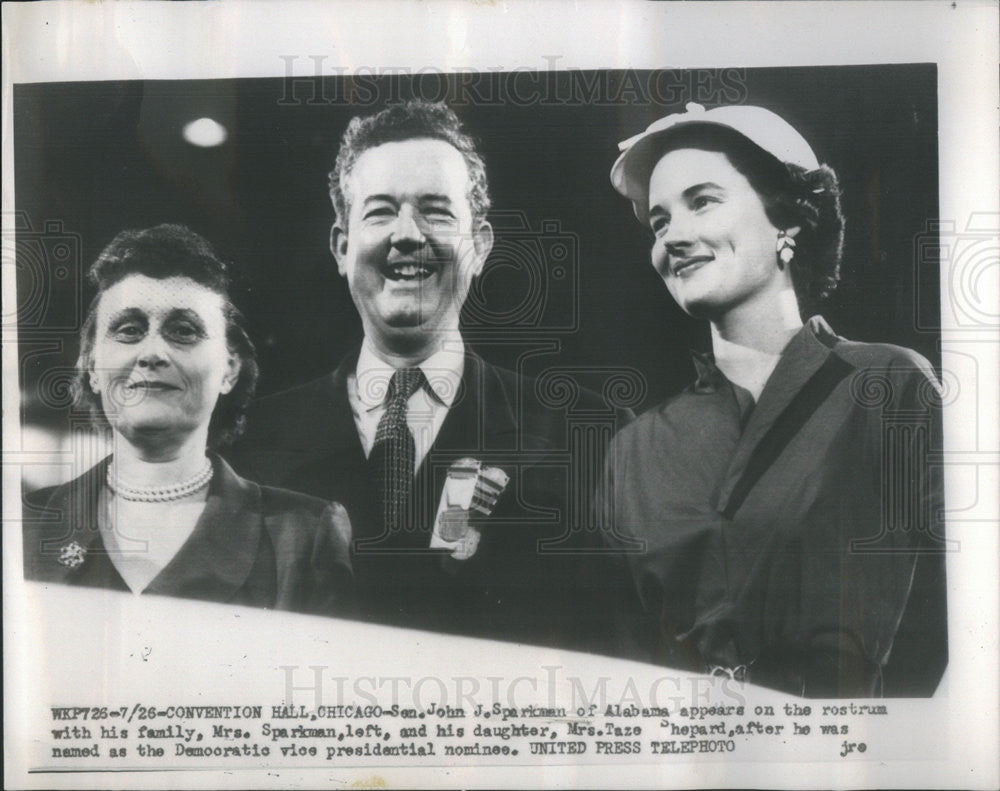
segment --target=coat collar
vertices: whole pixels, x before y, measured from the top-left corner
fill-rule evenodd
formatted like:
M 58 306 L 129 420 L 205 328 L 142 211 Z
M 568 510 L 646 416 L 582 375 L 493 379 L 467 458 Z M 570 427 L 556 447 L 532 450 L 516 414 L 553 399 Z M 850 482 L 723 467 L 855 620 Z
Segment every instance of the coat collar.
M 433 450 L 464 449 L 468 451 L 488 448 L 498 443 L 505 448 L 518 429 L 513 400 L 522 396 L 517 393 L 509 393 L 497 369 L 466 348 L 461 380 L 447 415 L 433 445 Z M 326 462 L 333 456 L 340 464 L 349 459 L 354 465 L 364 464 L 364 456 L 348 398 L 349 379 L 355 371 L 360 350 L 359 346 L 344 359 L 334 372 L 324 380 L 310 442 L 314 443 L 309 463 Z
M 458 395 L 464 370 L 465 354 L 464 344 L 460 339 L 437 351 L 417 366 L 423 372 L 430 395 L 449 409 Z M 357 390 L 358 401 L 367 409 L 373 409 L 385 403 L 389 385 L 394 369 L 378 357 L 367 337 L 362 343 L 355 368 L 353 382 Z
M 174 557 L 145 589 L 144 593 L 225 601 L 232 599 L 249 576 L 257 555 L 263 529 L 260 488 L 255 484 L 239 477 L 223 459 L 213 455 L 214 474 L 205 508 L 192 533 Z
M 501 379 L 499 371 L 472 352 L 467 351 L 460 390 L 442 426 L 433 449 L 444 450 L 453 449 L 464 450 L 465 455 L 497 447 L 506 448 L 516 435 L 518 425 L 512 400 L 521 397 L 520 393 L 510 393 Z
M 263 528 L 259 486 L 239 477 L 224 460 L 212 454 L 214 473 L 205 508 L 192 533 L 175 556 L 148 586 L 144 593 L 227 601 L 235 595 L 249 575 L 257 554 Z M 109 558 L 98 528 L 98 510 L 101 505 L 109 457 L 78 478 L 55 489 L 46 508 L 61 515 L 59 522 L 46 532 L 59 537 L 41 548 L 47 569 L 43 579 L 69 584 L 128 589 Z M 83 552 L 82 562 L 74 566 L 59 562 L 59 552 L 75 543 Z
M 814 371 L 824 361 L 827 353 L 841 340 L 821 316 L 817 315 L 807 320 L 799 331 L 793 336 L 782 353 L 776 372 L 787 366 L 789 357 L 805 358 L 805 362 L 815 366 Z M 728 380 L 717 366 L 713 354 L 692 349 L 691 354 L 696 373 L 695 388 L 697 392 L 712 392 L 727 385 Z M 761 395 L 761 402 L 768 388 L 776 378 L 773 373 Z M 801 361 L 793 361 L 792 365 L 799 365 Z M 802 377 L 803 381 L 808 378 L 810 374 Z
M 341 362 L 333 372 L 306 387 L 307 396 L 294 402 L 295 415 L 271 416 L 293 421 L 294 429 L 286 433 L 284 440 L 290 444 L 288 449 L 295 461 L 281 480 L 298 482 L 298 489 L 312 493 L 325 492 L 334 469 L 357 471 L 364 467 L 365 457 L 354 421 L 348 395 L 349 379 L 355 370 L 360 350 L 360 343 Z
M 351 375 L 355 372 L 360 351 L 360 345 L 345 357 L 333 372 L 309 385 L 305 397 L 295 402 L 298 420 L 309 428 L 290 432 L 295 462 L 283 478 L 293 488 L 344 503 L 348 508 L 357 537 L 368 537 L 370 531 L 379 529 L 374 494 L 370 485 L 370 474 L 347 396 Z M 523 380 L 517 379 L 514 385 L 506 381 L 503 373 L 466 348 L 461 381 L 453 402 L 429 452 L 418 469 L 414 483 L 415 491 L 423 492 L 421 510 L 424 522 L 432 522 L 448 466 L 457 459 L 470 455 L 486 462 L 491 451 L 515 451 L 520 440 L 514 405 L 525 396 L 518 392 Z
M 718 508 L 724 509 L 732 492 L 755 450 L 770 430 L 777 419 L 809 380 L 826 362 L 839 339 L 821 316 L 811 317 L 787 345 L 776 367 L 767 381 L 759 399 L 750 412 L 719 492 Z M 694 357 L 698 378 L 695 385 L 696 392 L 712 392 L 729 383 L 708 355 Z
M 52 521 L 42 523 L 36 539 L 38 546 L 25 546 L 26 559 L 30 558 L 40 579 L 62 583 L 128 589 L 108 558 L 98 526 L 98 510 L 101 504 L 108 466 L 111 459 L 110 455 L 74 480 L 55 488 L 44 504 L 45 513 L 55 515 Z

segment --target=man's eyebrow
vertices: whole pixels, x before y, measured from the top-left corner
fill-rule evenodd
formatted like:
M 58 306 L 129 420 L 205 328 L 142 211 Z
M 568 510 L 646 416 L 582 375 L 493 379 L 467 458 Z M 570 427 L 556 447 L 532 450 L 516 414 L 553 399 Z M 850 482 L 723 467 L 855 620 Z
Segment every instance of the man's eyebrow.
M 420 202 L 427 202 L 451 203 L 451 199 L 448 195 L 442 194 L 431 193 L 420 196 Z
M 379 202 L 395 203 L 395 199 L 391 196 L 387 194 L 376 194 L 372 195 L 366 196 L 362 203 L 363 205 L 368 203 Z

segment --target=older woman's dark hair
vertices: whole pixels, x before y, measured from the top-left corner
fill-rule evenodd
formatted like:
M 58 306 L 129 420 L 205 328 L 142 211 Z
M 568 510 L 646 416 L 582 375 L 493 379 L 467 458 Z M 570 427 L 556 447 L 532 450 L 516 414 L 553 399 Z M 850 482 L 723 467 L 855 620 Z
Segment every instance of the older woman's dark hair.
M 74 384 L 76 405 L 89 409 L 95 420 L 108 424 L 100 396 L 90 388 L 89 376 L 95 339 L 97 307 L 104 292 L 128 276 L 141 275 L 156 279 L 186 277 L 223 297 L 227 347 L 240 361 L 240 372 L 236 383 L 230 392 L 221 396 L 211 417 L 208 440 L 212 448 L 234 440 L 243 429 L 246 410 L 254 394 L 259 373 L 255 348 L 245 329 L 243 316 L 233 304 L 229 295 L 230 283 L 226 265 L 217 257 L 210 243 L 198 234 L 181 225 L 164 224 L 144 230 L 127 230 L 120 233 L 104 249 L 89 270 L 88 281 L 98 289 L 81 331 L 81 347 Z
M 798 226 L 801 230 L 795 238 L 795 253 L 790 264 L 793 283 L 801 311 L 807 314 L 824 298 L 835 289 L 840 277 L 844 232 L 844 219 L 841 209 L 839 184 L 835 172 L 825 164 L 811 172 L 790 163 L 782 163 L 736 132 L 719 126 L 691 124 L 672 135 L 660 155 L 679 148 L 695 148 L 723 153 L 737 170 L 744 175 L 761 198 L 769 220 L 777 227 L 783 229 Z
M 468 197 L 474 221 L 477 225 L 485 218 L 490 206 L 487 177 L 483 160 L 476 149 L 474 140 L 465 132 L 456 114 L 442 102 L 433 103 L 422 100 L 413 100 L 391 105 L 373 116 L 352 118 L 344 133 L 334 168 L 329 174 L 329 189 L 338 225 L 347 231 L 350 208 L 346 186 L 357 160 L 365 151 L 387 143 L 423 138 L 443 140 L 457 149 L 464 159 L 469 173 L 470 183 Z

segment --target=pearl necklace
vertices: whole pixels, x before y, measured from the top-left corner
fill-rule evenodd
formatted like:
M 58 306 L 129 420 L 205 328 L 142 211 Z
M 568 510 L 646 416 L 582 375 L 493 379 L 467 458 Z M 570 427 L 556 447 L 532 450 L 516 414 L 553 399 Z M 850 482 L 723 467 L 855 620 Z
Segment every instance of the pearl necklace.
M 135 487 L 124 484 L 115 474 L 110 464 L 107 470 L 107 486 L 114 495 L 124 500 L 134 502 L 169 502 L 179 500 L 191 495 L 207 486 L 213 477 L 214 470 L 210 460 L 206 456 L 202 469 L 193 476 L 181 483 L 162 486 Z

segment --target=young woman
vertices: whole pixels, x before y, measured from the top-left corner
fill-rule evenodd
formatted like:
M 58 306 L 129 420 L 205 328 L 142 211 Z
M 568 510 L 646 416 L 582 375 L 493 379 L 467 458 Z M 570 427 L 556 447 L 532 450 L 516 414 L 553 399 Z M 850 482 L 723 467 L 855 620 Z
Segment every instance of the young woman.
M 257 379 L 255 351 L 228 296 L 227 270 L 204 239 L 182 226 L 163 225 L 146 230 L 121 232 L 100 255 L 88 274 L 98 291 L 82 330 L 77 382 L 77 404 L 89 407 L 96 422 L 112 429 L 114 453 L 71 483 L 37 493 L 30 499 L 42 509 L 36 521 L 26 519 L 24 537 L 25 574 L 27 579 L 333 615 L 349 613 L 353 600 L 353 583 L 348 550 L 351 528 L 342 506 L 282 490 L 262 487 L 238 477 L 212 449 L 238 434 Z
M 626 551 L 642 607 L 642 639 L 656 662 L 715 673 L 804 695 L 932 694 L 947 662 L 940 481 L 927 464 L 927 446 L 940 447 L 938 385 L 929 363 L 912 351 L 894 346 L 850 342 L 837 336 L 819 315 L 803 321 L 803 313 L 837 283 L 844 232 L 836 177 L 792 126 L 767 109 L 746 106 L 706 109 L 691 105 L 625 142 L 610 175 L 615 188 L 633 202 L 636 216 L 652 233 L 651 261 L 678 306 L 711 327 L 712 353 L 695 358 L 697 381 L 619 433 L 613 454 L 609 542 Z

